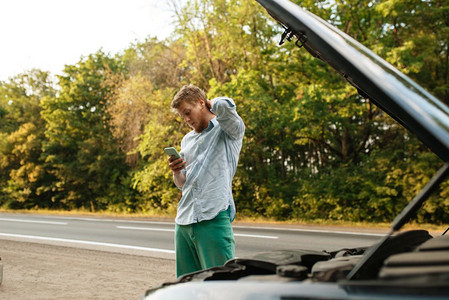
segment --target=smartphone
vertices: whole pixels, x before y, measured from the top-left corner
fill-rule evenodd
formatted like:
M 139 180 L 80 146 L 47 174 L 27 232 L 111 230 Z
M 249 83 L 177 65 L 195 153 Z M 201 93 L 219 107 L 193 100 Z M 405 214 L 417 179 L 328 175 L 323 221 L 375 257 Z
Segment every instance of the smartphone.
M 164 149 L 165 153 L 170 156 L 174 156 L 175 159 L 177 159 L 181 157 L 177 150 L 173 147 L 169 147 Z

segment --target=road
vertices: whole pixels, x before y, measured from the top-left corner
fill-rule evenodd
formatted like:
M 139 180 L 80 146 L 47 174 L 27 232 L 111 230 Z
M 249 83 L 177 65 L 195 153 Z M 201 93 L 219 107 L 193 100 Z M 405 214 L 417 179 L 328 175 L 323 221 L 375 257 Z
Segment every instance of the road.
M 61 244 L 78 247 L 121 252 L 145 254 L 150 256 L 170 258 L 174 258 L 174 247 L 173 243 L 174 223 L 167 221 L 134 220 L 119 218 L 108 218 L 19 214 L 0 213 L 0 239 L 17 239 L 53 244 Z M 296 226 L 243 225 L 236 222 L 233 226 L 236 243 L 236 256 L 243 257 L 259 252 L 274 250 L 302 249 L 311 250 L 333 250 L 371 245 L 381 238 L 382 233 L 368 232 L 358 232 L 345 230 L 300 228 Z
M 111 218 L 20 214 L 0 213 L 0 239 L 12 239 L 85 248 L 151 256 L 155 257 L 174 258 L 174 223 L 167 221 L 133 220 L 121 218 Z M 380 239 L 383 234 L 378 232 L 361 232 L 360 230 L 311 228 L 302 228 L 298 226 L 266 225 L 245 225 L 235 222 L 233 226 L 236 243 L 236 257 L 244 257 L 259 252 L 274 250 L 304 249 L 309 250 L 333 250 L 371 245 Z

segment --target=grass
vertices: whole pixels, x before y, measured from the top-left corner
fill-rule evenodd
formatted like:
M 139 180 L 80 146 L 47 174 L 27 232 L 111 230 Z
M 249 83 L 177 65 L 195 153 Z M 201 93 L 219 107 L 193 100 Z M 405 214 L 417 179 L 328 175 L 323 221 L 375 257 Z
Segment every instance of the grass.
M 21 209 L 17 210 L 7 209 L 0 208 L 0 212 L 7 213 L 15 213 L 51 215 L 87 216 L 98 217 L 110 217 L 143 218 L 168 219 L 174 219 L 175 215 L 173 214 L 153 211 L 144 213 L 128 213 L 124 212 L 104 211 L 100 211 L 94 212 L 87 210 L 80 209 L 76 210 L 62 210 L 40 209 Z

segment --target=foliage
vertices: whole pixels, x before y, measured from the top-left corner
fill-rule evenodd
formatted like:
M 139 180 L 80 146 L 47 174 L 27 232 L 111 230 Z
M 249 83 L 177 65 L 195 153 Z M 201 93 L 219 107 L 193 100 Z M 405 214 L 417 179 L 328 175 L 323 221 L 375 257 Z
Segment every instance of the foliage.
M 16 208 L 47 207 L 52 207 L 51 201 L 53 177 L 49 172 L 49 167 L 42 158 L 42 145 L 45 140 L 45 125 L 40 115 L 41 109 L 41 99 L 54 96 L 56 92 L 50 77 L 48 73 L 37 70 L 33 70 L 27 73 L 19 75 L 13 78 L 7 83 L 0 83 L 0 106 L 4 112 L 0 124 L 0 204 Z
M 388 116 L 362 96 L 332 69 L 292 43 L 277 46 L 282 30 L 255 1 L 227 0 L 191 0 L 175 8 L 176 34 L 163 42 L 152 37 L 132 45 L 114 57 L 100 51 L 83 58 L 75 65 L 67 65 L 57 84 L 51 82 L 49 74 L 35 70 L 0 83 L 0 205 L 13 208 L 51 208 L 105 210 L 120 212 L 174 212 L 181 192 L 174 186 L 163 149 L 168 146 L 179 147 L 182 136 L 190 130 L 169 108 L 172 97 L 182 85 L 192 83 L 206 90 L 209 98 L 225 95 L 233 98 L 247 127 L 234 185 L 234 195 L 239 216 L 264 216 L 276 219 L 328 219 L 354 221 L 390 222 L 428 181 L 441 164 L 437 157 Z M 447 1 L 371 0 L 322 1 L 302 0 L 298 4 L 328 21 L 372 50 L 449 105 L 449 65 L 448 60 L 449 6 Z M 417 217 L 420 222 L 444 223 L 449 213 L 449 186 L 446 182 L 427 202 Z
M 100 51 L 82 60 L 75 66 L 66 66 L 64 75 L 59 77 L 60 91 L 58 97 L 47 97 L 42 100 L 42 115 L 46 122 L 46 129 L 45 133 L 47 140 L 43 147 L 43 154 L 46 162 L 52 165 L 52 173 L 57 179 L 54 184 L 58 192 L 51 200 L 64 208 L 77 208 L 104 209 L 108 204 L 120 201 L 122 196 L 121 187 L 122 176 L 126 175 L 123 157 L 118 151 L 109 126 L 109 115 L 107 111 L 109 95 L 115 87 L 104 83 L 108 75 L 123 72 L 123 68 L 119 61 L 109 57 Z

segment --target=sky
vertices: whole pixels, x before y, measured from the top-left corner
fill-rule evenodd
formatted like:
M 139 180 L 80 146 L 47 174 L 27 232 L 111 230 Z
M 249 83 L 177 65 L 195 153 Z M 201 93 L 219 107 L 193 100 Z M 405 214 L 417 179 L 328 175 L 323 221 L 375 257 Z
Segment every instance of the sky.
M 4 81 L 11 77 L 35 68 L 50 72 L 55 75 L 61 74 L 64 66 L 76 64 L 82 57 L 96 52 L 101 49 L 106 53 L 117 54 L 137 41 L 142 42 L 148 37 L 168 38 L 173 29 L 172 23 L 173 15 L 167 0 L 0 0 L 0 81 Z

